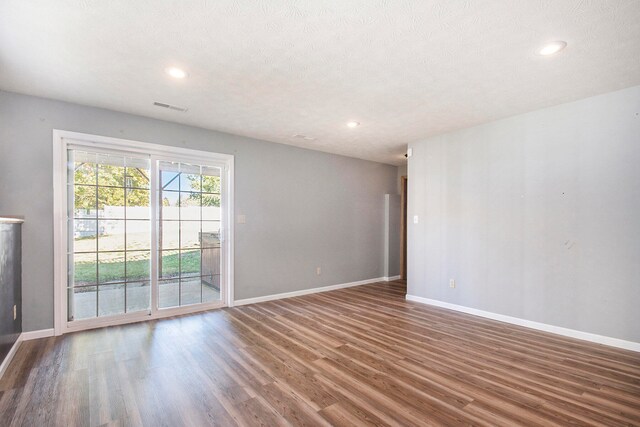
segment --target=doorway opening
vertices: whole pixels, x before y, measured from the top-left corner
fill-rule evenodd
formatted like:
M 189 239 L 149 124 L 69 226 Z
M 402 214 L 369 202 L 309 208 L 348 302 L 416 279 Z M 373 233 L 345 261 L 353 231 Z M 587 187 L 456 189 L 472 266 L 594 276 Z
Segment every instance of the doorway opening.
M 401 235 L 400 242 L 401 240 L 400 257 L 400 272 L 401 280 L 407 281 L 407 187 L 408 181 L 407 176 L 402 176 L 401 179 Z

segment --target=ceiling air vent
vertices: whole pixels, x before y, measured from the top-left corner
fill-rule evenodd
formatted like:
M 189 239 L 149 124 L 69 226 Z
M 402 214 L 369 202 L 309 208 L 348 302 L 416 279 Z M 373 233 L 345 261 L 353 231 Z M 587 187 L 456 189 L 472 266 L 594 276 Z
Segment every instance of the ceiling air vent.
M 155 102 L 152 104 L 158 107 L 165 108 L 173 110 L 182 112 L 186 112 L 188 109 L 186 108 L 173 105 L 165 103 L 157 102 Z

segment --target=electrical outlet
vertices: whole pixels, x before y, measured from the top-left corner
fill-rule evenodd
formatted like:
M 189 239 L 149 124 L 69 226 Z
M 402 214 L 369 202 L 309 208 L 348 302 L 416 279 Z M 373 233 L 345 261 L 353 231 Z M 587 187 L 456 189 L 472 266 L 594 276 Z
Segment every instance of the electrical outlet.
M 13 307 L 13 320 L 16 320 L 17 318 L 17 307 L 15 304 Z
M 317 267 L 316 272 L 317 275 L 321 275 L 321 267 Z
M 455 288 L 455 286 L 456 288 L 455 281 L 454 279 L 450 279 L 449 282 L 450 289 L 451 288 Z

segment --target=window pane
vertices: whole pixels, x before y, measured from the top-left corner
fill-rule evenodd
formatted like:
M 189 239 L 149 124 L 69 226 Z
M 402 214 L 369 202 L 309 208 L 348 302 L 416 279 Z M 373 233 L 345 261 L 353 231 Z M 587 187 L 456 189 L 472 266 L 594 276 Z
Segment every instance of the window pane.
M 180 221 L 180 243 L 181 249 L 200 248 L 200 233 L 201 221 Z
M 127 281 L 139 281 L 143 280 L 145 281 L 150 280 L 151 276 L 150 265 L 150 251 L 134 251 L 132 252 L 127 252 L 126 257 L 126 264 Z
M 73 179 L 74 184 L 83 184 L 96 185 L 96 163 L 95 165 L 96 156 L 80 152 L 75 152 L 74 156 L 75 160 L 73 164 L 73 169 L 70 173 L 69 180 Z
M 146 281 L 144 282 L 137 282 L 127 283 L 126 288 L 126 293 L 127 299 L 126 303 L 127 307 L 127 312 L 132 312 L 146 310 L 150 310 L 150 282 Z
M 73 214 L 75 218 L 91 217 L 95 218 L 97 216 L 96 209 L 97 204 L 96 195 L 96 186 L 75 185 L 74 188 L 74 192 L 73 196 L 74 200 Z
M 159 250 L 168 249 L 178 249 L 180 242 L 179 236 L 180 230 L 180 221 L 163 221 L 158 224 L 160 224 L 160 228 L 159 232 L 161 237 L 161 241 L 159 241 Z
M 191 251 L 185 251 L 181 252 L 181 266 L 180 264 L 181 277 L 190 276 L 198 276 L 201 274 L 200 269 L 201 260 L 200 257 L 200 250 L 193 250 Z
M 72 220 L 73 234 L 73 246 L 68 249 L 77 252 L 91 252 L 97 250 L 96 242 L 97 234 L 97 220 Z
M 97 283 L 97 253 L 84 253 L 80 254 L 73 254 L 69 255 L 68 267 L 70 275 L 72 274 L 72 283 L 69 283 L 69 286 L 84 286 Z
M 194 277 L 192 278 L 182 279 L 180 293 L 181 291 L 181 305 L 195 304 L 201 302 L 201 291 L 202 293 L 200 277 Z
M 203 231 L 201 235 L 201 244 L 203 249 L 216 248 L 220 248 L 220 243 L 219 234 L 216 232 L 205 232 Z
M 159 162 L 160 174 L 159 173 L 160 179 L 159 188 L 162 190 L 169 190 L 178 191 L 180 188 L 180 177 L 179 164 L 170 162 Z
M 77 287 L 71 290 L 70 289 L 69 308 L 68 306 L 70 320 L 76 320 L 96 317 L 97 311 L 97 286 L 91 286 L 89 287 Z
M 126 169 L 125 181 L 126 187 L 133 188 L 149 188 L 150 182 L 150 161 L 147 159 L 143 159 L 127 158 L 126 161 L 127 168 Z
M 125 311 L 125 284 L 115 284 L 113 285 L 102 285 L 98 286 L 98 316 L 104 316 L 123 314 Z
M 220 285 L 220 277 L 222 277 L 218 274 L 216 275 L 202 276 L 202 284 L 203 302 L 212 302 L 221 300 Z
M 215 236 L 219 243 L 220 233 L 220 229 L 221 225 L 220 221 L 203 221 L 202 224 L 202 232 L 205 233 L 209 233 Z
M 201 220 L 201 207 L 200 209 L 201 201 L 201 195 L 198 193 L 180 193 L 180 220 Z
M 179 276 L 179 252 L 174 250 L 164 251 L 160 252 L 159 264 L 158 268 L 161 278 L 170 278 L 174 277 Z
M 203 194 L 202 199 L 202 220 L 221 220 L 221 209 L 220 207 L 221 199 L 219 195 Z
M 220 207 L 221 203 L 221 196 L 217 194 L 203 193 L 202 198 L 202 206 L 215 207 Z
M 159 207 L 158 218 L 160 220 L 177 220 L 180 218 L 179 207 L 179 193 L 177 192 L 165 191 L 160 194 L 160 198 L 162 202 Z
M 127 203 L 126 214 L 127 219 L 150 219 L 150 211 L 149 207 L 150 203 L 150 194 L 149 190 L 127 189 L 126 192 Z
M 124 165 L 124 158 L 120 156 L 101 154 L 97 154 L 98 169 L 98 185 L 124 187 L 125 182 L 124 177 L 125 168 Z
M 98 187 L 98 204 L 99 216 L 102 218 L 109 218 L 124 219 L 125 215 L 124 210 L 124 202 L 125 192 L 124 188 Z
M 98 253 L 98 279 L 99 283 L 116 282 L 121 282 L 125 281 L 125 252 L 107 252 L 107 253 Z
M 178 306 L 179 304 L 179 282 L 178 278 L 173 280 L 162 280 L 158 281 L 159 299 L 159 307 L 162 308 Z
M 151 239 L 150 221 L 146 220 L 126 220 L 126 244 L 127 250 L 142 250 L 151 248 Z
M 206 176 L 219 177 L 221 172 L 221 168 L 217 166 L 202 166 L 201 170 L 202 175 Z
M 202 176 L 202 192 L 207 193 L 214 193 L 219 194 L 221 187 L 221 181 L 219 176 Z
M 189 171 L 184 171 L 185 167 L 181 166 L 183 170 L 180 179 L 180 190 L 187 192 L 201 192 L 201 177 L 199 174 L 199 168 L 189 168 Z
M 121 251 L 125 249 L 125 220 L 100 220 L 98 223 L 98 251 Z
M 201 262 L 202 266 L 202 274 L 207 275 L 220 274 L 220 248 L 219 247 L 215 248 L 208 248 L 202 250 L 202 258 Z

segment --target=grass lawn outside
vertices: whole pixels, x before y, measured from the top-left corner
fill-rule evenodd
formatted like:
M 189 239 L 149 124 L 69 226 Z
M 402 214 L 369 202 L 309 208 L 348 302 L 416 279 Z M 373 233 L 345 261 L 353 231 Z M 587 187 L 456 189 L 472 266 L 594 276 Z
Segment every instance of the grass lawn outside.
M 146 258 L 127 262 L 126 266 L 127 272 L 126 276 L 128 281 L 145 280 L 150 280 L 150 260 Z M 101 283 L 112 281 L 122 281 L 124 274 L 124 261 L 118 262 L 101 262 L 99 271 Z M 74 277 L 76 283 L 93 283 L 96 279 L 96 261 L 92 262 L 77 262 L 74 266 Z M 180 256 L 177 251 L 174 253 L 168 254 L 162 257 L 162 268 L 163 278 L 177 277 L 180 273 Z M 184 251 L 182 253 L 182 271 L 200 271 L 200 250 Z

